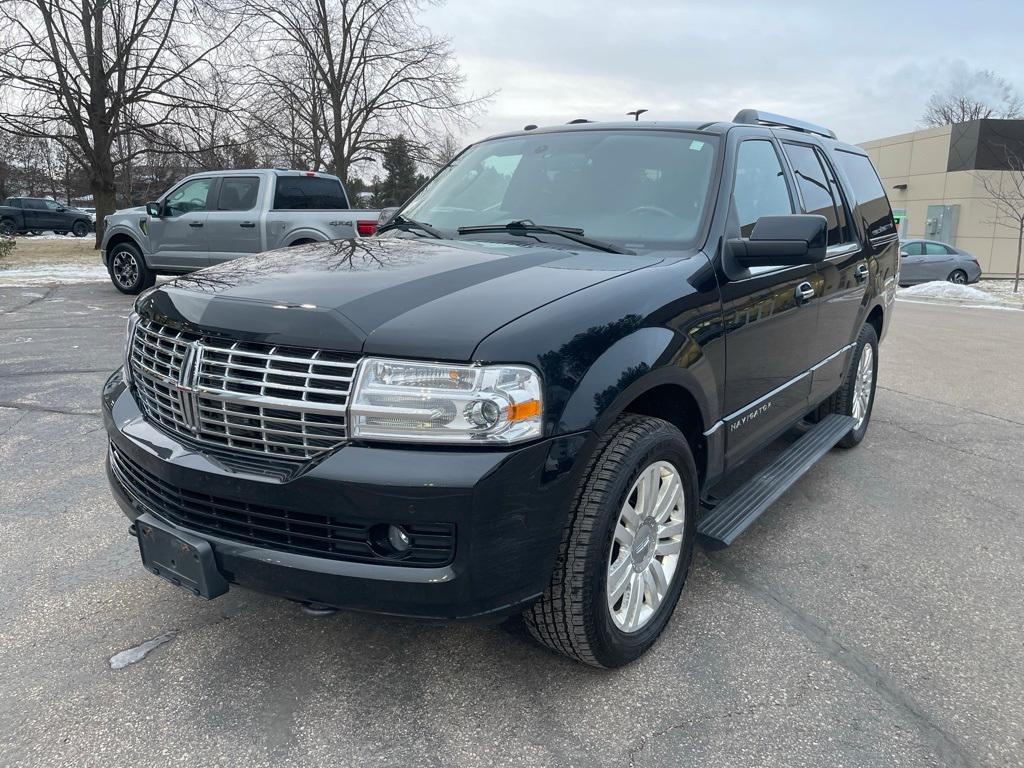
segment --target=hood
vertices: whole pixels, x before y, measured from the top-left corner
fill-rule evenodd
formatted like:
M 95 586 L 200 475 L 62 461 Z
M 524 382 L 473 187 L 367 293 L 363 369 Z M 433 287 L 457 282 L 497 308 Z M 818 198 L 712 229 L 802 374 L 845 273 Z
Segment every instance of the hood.
M 509 244 L 384 237 L 311 244 L 238 259 L 179 278 L 145 295 L 139 302 L 139 313 L 243 340 L 373 354 L 468 361 L 481 340 L 502 326 L 540 307 L 588 287 L 659 262 L 660 258 Z

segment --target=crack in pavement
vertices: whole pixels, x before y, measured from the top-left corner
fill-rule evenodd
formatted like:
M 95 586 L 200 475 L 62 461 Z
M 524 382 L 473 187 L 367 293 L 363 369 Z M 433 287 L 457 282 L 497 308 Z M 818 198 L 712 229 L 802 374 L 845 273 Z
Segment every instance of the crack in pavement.
M 56 291 L 59 286 L 53 286 L 48 288 L 42 296 L 35 297 L 24 304 L 15 307 L 11 309 L 0 309 L 0 315 L 14 314 L 15 313 L 47 299 Z
M 101 411 L 75 411 L 23 403 L 13 402 L 0 402 L 0 408 L 5 408 L 15 410 L 54 414 L 74 416 L 97 417 L 102 417 Z
M 757 581 L 716 554 L 704 551 L 704 556 L 717 571 L 728 580 L 779 610 L 794 628 L 802 634 L 821 654 L 833 661 L 873 690 L 885 701 L 909 718 L 923 735 L 934 747 L 946 765 L 972 768 L 976 764 L 957 740 L 931 719 L 910 696 L 903 692 L 897 682 L 857 650 L 843 644 L 824 626 L 774 589 Z
M 921 400 L 946 407 L 954 407 L 962 411 L 1004 422 L 1018 426 L 1024 426 L 1024 422 L 1017 421 L 1006 417 L 994 415 L 986 412 L 969 408 L 960 403 L 954 404 L 912 393 L 876 384 L 876 388 L 897 394 Z

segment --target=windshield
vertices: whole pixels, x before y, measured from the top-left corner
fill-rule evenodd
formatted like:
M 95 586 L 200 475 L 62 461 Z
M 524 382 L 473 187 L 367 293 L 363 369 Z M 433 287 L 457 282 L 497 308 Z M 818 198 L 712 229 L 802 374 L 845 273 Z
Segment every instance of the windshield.
M 539 225 L 583 228 L 586 236 L 620 244 L 632 249 L 684 248 L 693 246 L 708 206 L 717 146 L 716 137 L 680 132 L 641 130 L 579 130 L 490 140 L 471 147 L 442 172 L 402 210 L 402 215 L 452 234 L 460 227 L 487 225 L 527 220 Z

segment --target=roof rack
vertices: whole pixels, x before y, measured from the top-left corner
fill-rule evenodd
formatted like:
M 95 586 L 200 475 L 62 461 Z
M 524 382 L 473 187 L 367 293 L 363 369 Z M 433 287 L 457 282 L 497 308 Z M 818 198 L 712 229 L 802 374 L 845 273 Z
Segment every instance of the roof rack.
M 743 109 L 734 116 L 733 122 L 743 124 L 757 124 L 787 128 L 811 134 L 818 135 L 833 139 L 837 138 L 836 134 L 831 130 L 815 124 L 800 120 L 753 109 Z

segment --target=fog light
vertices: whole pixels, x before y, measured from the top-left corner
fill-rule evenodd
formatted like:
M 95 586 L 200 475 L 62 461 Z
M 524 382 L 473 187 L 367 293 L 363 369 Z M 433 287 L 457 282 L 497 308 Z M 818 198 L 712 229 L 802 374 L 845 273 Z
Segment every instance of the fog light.
M 409 550 L 411 546 L 411 538 L 402 526 L 388 525 L 388 542 L 397 553 L 403 553 Z

